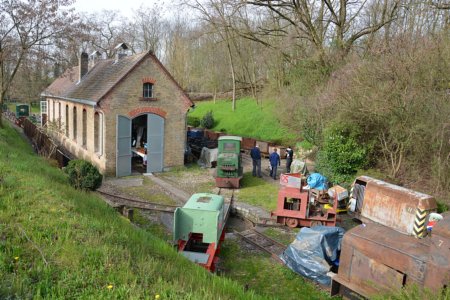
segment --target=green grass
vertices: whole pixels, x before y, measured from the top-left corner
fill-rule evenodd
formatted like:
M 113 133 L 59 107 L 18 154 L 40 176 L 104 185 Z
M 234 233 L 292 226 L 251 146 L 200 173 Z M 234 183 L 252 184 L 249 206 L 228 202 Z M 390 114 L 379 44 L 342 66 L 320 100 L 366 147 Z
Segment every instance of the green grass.
M 244 173 L 242 181 L 241 182 L 241 188 L 239 192 L 239 201 L 240 201 L 266 209 L 267 211 L 271 211 L 276 209 L 279 186 L 268 182 L 261 178 L 255 177 L 252 176 L 251 172 Z
M 195 110 L 189 113 L 189 116 L 197 117 L 201 119 L 208 111 L 213 111 L 215 121 L 214 131 L 224 131 L 231 134 L 254 138 L 266 141 L 272 141 L 281 144 L 290 144 L 299 137 L 281 125 L 275 114 L 276 106 L 275 101 L 264 101 L 262 106 L 258 106 L 255 100 L 250 98 L 245 98 L 237 100 L 236 111 L 233 112 L 231 108 L 231 100 L 226 100 L 216 101 L 216 104 L 212 101 L 197 102 Z
M 312 283 L 306 280 L 286 267 L 276 263 L 267 255 L 261 254 L 249 253 L 241 249 L 235 241 L 226 240 L 223 245 L 220 256 L 223 260 L 222 268 L 224 269 L 223 275 L 228 276 L 244 285 L 247 285 L 249 289 L 270 298 L 279 299 L 331 299 L 327 292 L 317 290 Z
M 176 205 L 176 202 L 170 197 L 160 188 L 154 183 L 150 179 L 143 177 L 143 186 L 121 187 L 117 188 L 123 192 L 131 196 L 146 200 L 150 202 L 157 203 L 172 205 Z M 132 178 L 131 176 L 126 178 Z
M 144 212 L 138 209 L 134 209 L 134 214 L 133 223 L 148 232 L 162 240 L 168 243 L 172 243 L 173 241 L 173 237 L 172 232 L 168 232 L 170 231 L 165 227 L 163 225 L 151 222 L 148 217 L 144 216 L 150 213 Z
M 299 228 L 291 229 L 287 232 L 279 229 L 280 228 L 267 228 L 264 232 L 264 234 L 281 243 L 287 246 L 291 244 L 300 230 Z
M 160 295 L 160 299 L 257 299 L 264 298 L 253 292 L 244 292 L 242 286 L 228 279 L 214 276 L 177 254 L 171 246 L 145 230 L 137 228 L 107 205 L 96 194 L 80 192 L 69 187 L 61 170 L 49 166 L 45 160 L 34 155 L 30 146 L 23 141 L 13 129 L 7 127 L 0 130 L 0 299 L 154 299 L 156 295 Z

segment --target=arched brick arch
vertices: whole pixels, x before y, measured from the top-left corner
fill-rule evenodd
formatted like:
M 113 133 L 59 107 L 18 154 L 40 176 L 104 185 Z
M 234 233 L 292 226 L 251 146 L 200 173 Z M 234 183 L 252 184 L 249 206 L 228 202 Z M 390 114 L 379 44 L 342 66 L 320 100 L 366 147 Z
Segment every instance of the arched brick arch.
M 150 113 L 158 115 L 162 117 L 163 118 L 165 118 L 167 114 L 165 111 L 159 108 L 153 107 L 140 107 L 142 108 L 137 108 L 129 112 L 128 115 L 131 118 L 133 118 L 139 115 L 146 113 Z

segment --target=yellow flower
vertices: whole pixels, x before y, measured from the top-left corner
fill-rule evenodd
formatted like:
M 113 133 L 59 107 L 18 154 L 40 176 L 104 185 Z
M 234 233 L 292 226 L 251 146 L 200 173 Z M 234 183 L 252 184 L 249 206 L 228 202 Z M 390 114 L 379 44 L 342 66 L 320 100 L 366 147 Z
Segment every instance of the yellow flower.
M 160 297 L 159 293 L 158 295 L 157 293 L 155 296 L 155 299 L 159 299 Z
M 17 256 L 13 258 L 15 259 L 13 260 L 17 260 L 16 261 L 20 258 Z
M 113 288 L 113 285 L 108 285 L 107 287 L 109 290 Z

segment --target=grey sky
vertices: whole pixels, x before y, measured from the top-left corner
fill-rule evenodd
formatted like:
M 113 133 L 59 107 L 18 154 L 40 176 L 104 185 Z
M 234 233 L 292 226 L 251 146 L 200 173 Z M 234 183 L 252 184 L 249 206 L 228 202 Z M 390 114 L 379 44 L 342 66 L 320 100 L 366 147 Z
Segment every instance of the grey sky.
M 142 5 L 149 7 L 153 5 L 158 5 L 162 6 L 168 3 L 173 3 L 174 1 L 148 0 L 86 0 L 77 0 L 73 6 L 78 12 L 87 12 L 91 13 L 95 12 L 99 12 L 103 10 L 115 10 L 120 11 L 121 14 L 126 17 L 131 17 L 132 11 L 138 9 Z

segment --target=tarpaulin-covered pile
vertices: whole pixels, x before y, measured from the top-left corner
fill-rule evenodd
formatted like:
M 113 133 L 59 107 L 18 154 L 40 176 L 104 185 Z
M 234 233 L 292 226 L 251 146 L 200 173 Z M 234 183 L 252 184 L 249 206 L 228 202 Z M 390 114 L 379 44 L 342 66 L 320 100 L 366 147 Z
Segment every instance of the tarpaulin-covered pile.
M 307 182 L 310 188 L 320 190 L 326 190 L 328 187 L 327 178 L 324 176 L 318 173 L 313 173 L 307 178 Z
M 339 227 L 316 226 L 312 228 L 302 227 L 295 240 L 288 247 L 280 257 L 283 261 L 290 269 L 299 274 L 313 280 L 325 285 L 330 285 L 331 279 L 327 274 L 331 268 L 333 262 L 337 261 L 339 255 L 341 243 L 345 230 Z
M 211 168 L 212 166 L 212 162 L 216 162 L 217 161 L 218 153 L 218 148 L 211 149 L 204 147 L 203 147 L 201 151 L 200 158 L 199 158 L 197 163 L 202 167 L 207 168 Z

